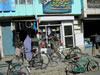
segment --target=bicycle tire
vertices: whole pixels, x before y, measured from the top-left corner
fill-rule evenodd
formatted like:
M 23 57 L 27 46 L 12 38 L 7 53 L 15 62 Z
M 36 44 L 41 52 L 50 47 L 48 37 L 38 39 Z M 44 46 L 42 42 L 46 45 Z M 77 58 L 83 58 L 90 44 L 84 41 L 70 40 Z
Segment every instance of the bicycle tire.
M 70 55 L 70 49 L 63 49 L 61 52 L 61 53 L 64 57 Z
M 75 63 L 71 65 L 72 72 L 75 73 L 81 73 L 85 72 L 85 70 L 83 66 L 77 63 Z
M 80 57 L 81 59 L 82 55 L 82 52 L 80 48 L 78 47 L 74 47 L 76 48 L 71 48 L 70 56 L 71 55 L 75 55 L 70 57 Z
M 45 53 L 40 53 L 41 55 L 41 59 L 44 61 L 41 61 L 42 65 L 42 69 L 46 69 L 49 64 L 50 61 L 48 55 Z
M 7 75 L 14 75 L 14 74 L 13 70 L 8 69 L 7 71 Z
M 13 67 L 7 70 L 7 75 L 30 75 L 30 69 L 29 71 L 28 66 L 22 65 L 20 66 L 11 66 Z
M 33 67 L 37 69 L 46 69 L 49 63 L 49 59 L 47 54 L 45 53 L 37 53 L 39 54 L 35 54 L 37 55 L 35 56 L 29 61 L 30 67 Z
M 98 62 L 94 60 L 90 60 L 88 66 L 88 71 L 95 71 L 99 70 L 99 63 Z
M 25 25 L 26 28 L 32 28 L 32 23 L 31 22 L 27 22 Z
M 51 55 L 50 57 L 52 62 L 54 62 L 58 63 L 61 59 L 61 55 L 58 50 L 57 52 Z

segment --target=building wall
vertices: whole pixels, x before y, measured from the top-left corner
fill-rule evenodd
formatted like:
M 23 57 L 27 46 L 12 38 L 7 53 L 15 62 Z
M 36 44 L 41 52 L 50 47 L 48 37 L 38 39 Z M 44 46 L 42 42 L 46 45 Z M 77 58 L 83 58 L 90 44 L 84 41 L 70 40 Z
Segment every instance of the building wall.
M 82 0 L 74 0 L 74 3 L 72 5 L 72 10 L 71 14 L 81 14 L 82 4 Z
M 15 11 L 1 12 L 0 11 L 0 15 L 1 19 L 3 16 L 11 18 L 11 17 L 16 16 L 14 17 L 18 16 L 16 17 L 24 16 L 28 16 L 41 15 L 45 15 L 43 12 L 43 6 L 40 2 L 39 4 L 39 0 L 33 0 L 33 4 L 29 5 L 23 4 L 16 4 L 16 6 Z M 2 40 L 3 44 L 2 55 L 4 51 L 8 51 L 6 50 L 8 47 L 9 51 L 11 48 L 11 52 L 14 52 L 12 53 L 10 55 L 13 54 L 14 54 L 15 51 L 13 45 L 12 46 L 13 42 L 12 40 L 13 38 L 12 39 L 13 35 L 10 29 L 10 22 L 9 25 L 5 24 L 4 28 L 3 25 L 4 25 L 3 23 L 1 29 L 3 30 L 1 31 L 6 31 L 10 34 L 7 36 L 7 38 L 8 39 L 4 38 L 6 35 L 5 33 L 2 33 L 3 41 Z M 82 4 L 81 6 L 82 0 L 74 0 L 72 6 L 72 12 L 70 13 L 65 13 L 68 14 L 73 15 L 75 14 L 78 15 L 76 14 L 80 15 L 81 14 Z M 6 53 L 8 54 L 4 53 L 4 55 L 8 55 L 10 54 Z M 10 43 L 8 46 L 7 43 L 9 43 L 9 41 L 10 41 Z M 46 15 L 48 15 L 47 13 Z M 78 32 L 80 32 L 79 30 Z M 8 41 L 6 40 L 8 40 L 10 40 Z
M 40 4 L 39 0 L 33 0 L 33 4 L 27 5 L 29 4 L 16 4 L 15 7 L 15 11 L 2 12 L 1 10 L 0 14 L 1 18 L 3 16 L 31 16 L 36 14 L 37 15 L 43 15 L 43 7 L 41 3 Z M 70 13 L 67 14 L 81 14 L 82 4 L 81 6 L 82 0 L 74 0 L 72 6 L 72 12 Z
M 42 4 L 39 3 L 39 0 L 33 0 L 33 4 L 27 5 L 29 4 L 16 4 L 15 7 L 15 11 L 2 12 L 1 10 L 0 14 L 1 18 L 3 16 L 29 16 L 37 14 L 40 15 L 43 13 L 42 10 Z

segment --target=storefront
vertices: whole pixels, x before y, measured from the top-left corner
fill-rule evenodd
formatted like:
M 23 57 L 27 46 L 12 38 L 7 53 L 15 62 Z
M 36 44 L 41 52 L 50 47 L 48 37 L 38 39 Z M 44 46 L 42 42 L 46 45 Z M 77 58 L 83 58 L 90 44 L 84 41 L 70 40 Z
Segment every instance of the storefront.
M 38 16 L 39 23 L 39 27 L 40 39 L 43 39 L 46 44 L 47 45 L 43 47 L 45 48 L 41 48 L 46 50 L 48 44 L 49 46 L 49 41 L 48 41 L 50 33 L 51 34 L 52 34 L 59 40 L 61 40 L 61 42 L 65 48 L 73 47 L 75 42 L 74 41 L 74 37 L 73 24 L 74 16 Z

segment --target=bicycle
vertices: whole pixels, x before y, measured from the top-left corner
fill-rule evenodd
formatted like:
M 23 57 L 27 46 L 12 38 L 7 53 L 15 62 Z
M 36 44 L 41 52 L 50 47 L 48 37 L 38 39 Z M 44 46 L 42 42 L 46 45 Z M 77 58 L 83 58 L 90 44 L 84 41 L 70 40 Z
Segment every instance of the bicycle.
M 82 55 L 82 52 L 80 48 L 76 46 L 75 47 L 69 48 L 62 48 L 64 47 L 60 48 L 58 46 L 58 50 L 54 53 L 56 53 L 56 57 L 55 55 L 56 60 L 59 59 L 59 60 L 64 59 L 64 61 L 69 60 L 70 60 L 75 57 L 80 57 L 81 59 Z M 53 59 L 55 57 L 50 57 Z
M 32 54 L 32 57 L 30 61 L 29 59 L 29 63 L 30 67 L 33 67 L 37 69 L 46 69 L 49 63 L 49 59 L 48 55 L 44 52 L 37 51 L 37 49 L 35 48 L 31 50 Z
M 21 49 L 20 54 L 19 56 L 14 55 L 16 56 L 13 56 L 12 61 L 14 63 L 22 63 L 28 66 L 29 66 L 28 62 L 30 61 L 26 59 L 24 47 L 22 47 L 24 46 L 20 47 L 20 51 Z
M 7 60 L 9 61 L 5 61 L 8 65 L 8 67 L 6 75 L 30 75 L 30 71 L 28 67 L 21 63 L 12 63 L 12 60 Z M 0 75 L 3 75 L 3 73 L 0 73 Z
M 49 62 L 49 59 L 47 54 L 43 52 L 40 52 L 38 47 L 33 47 L 31 51 L 32 55 L 32 58 L 27 60 L 25 56 L 25 52 L 26 53 L 24 49 L 24 47 L 21 48 L 21 52 L 20 56 L 16 57 L 16 55 L 13 59 L 13 62 L 15 62 L 19 63 L 17 62 L 22 63 L 28 66 L 30 69 L 34 67 L 35 68 L 40 69 L 44 69 L 48 66 Z
M 71 48 L 70 47 L 68 57 L 72 58 L 75 57 L 80 57 L 81 59 L 82 55 L 82 52 L 80 48 L 76 46 Z
M 53 63 L 51 62 L 56 62 L 58 65 L 58 61 L 59 63 L 61 61 L 62 63 L 62 61 L 65 62 L 70 59 L 76 57 L 80 57 L 81 59 L 82 55 L 82 52 L 80 48 L 76 46 L 71 48 L 65 48 L 61 45 L 63 44 L 58 44 L 57 46 L 56 44 L 56 49 L 57 49 L 54 53 L 50 54 L 49 53 L 50 61 L 51 65 Z M 49 48 L 51 49 L 50 46 Z M 61 46 L 62 46 L 62 47 L 61 48 Z
M 70 73 L 69 72 L 76 74 L 74 73 L 82 73 L 88 71 L 95 71 L 99 69 L 99 65 L 98 62 L 93 59 L 89 57 L 83 58 L 75 57 L 77 58 L 73 58 L 75 59 L 68 63 L 70 64 L 67 64 L 71 66 L 69 68 L 67 65 L 67 67 L 66 73 Z

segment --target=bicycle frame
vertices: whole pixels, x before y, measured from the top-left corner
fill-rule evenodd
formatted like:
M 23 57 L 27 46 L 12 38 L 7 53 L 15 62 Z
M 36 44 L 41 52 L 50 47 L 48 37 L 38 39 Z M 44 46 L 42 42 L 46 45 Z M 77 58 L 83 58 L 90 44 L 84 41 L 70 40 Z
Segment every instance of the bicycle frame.
M 75 66 L 74 71 L 75 72 L 81 73 L 87 71 L 88 65 L 90 61 L 88 58 L 81 58 L 83 59 L 78 59 L 76 63 L 74 63 L 74 68 Z

